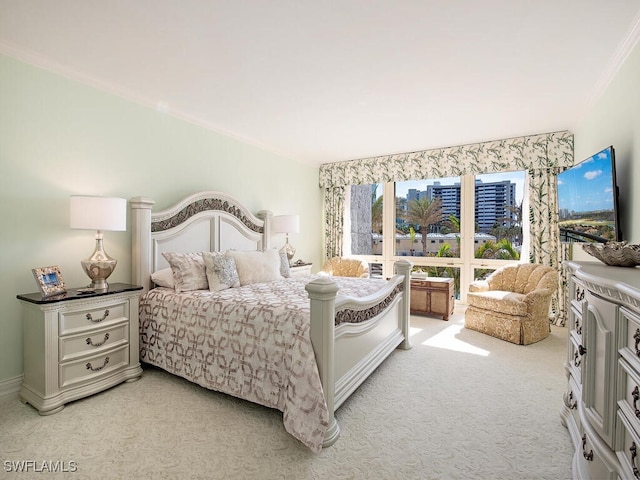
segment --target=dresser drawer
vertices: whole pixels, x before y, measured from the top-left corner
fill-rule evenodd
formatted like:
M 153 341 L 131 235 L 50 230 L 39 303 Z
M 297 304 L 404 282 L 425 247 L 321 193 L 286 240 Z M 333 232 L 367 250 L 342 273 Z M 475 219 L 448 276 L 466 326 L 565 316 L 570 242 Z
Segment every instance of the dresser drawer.
M 578 384 L 582 384 L 582 368 L 583 356 L 581 353 L 581 345 L 577 344 L 577 340 L 574 336 L 570 336 L 568 344 L 568 360 L 569 370 L 571 374 L 575 380 Z
M 128 366 L 129 349 L 128 344 L 117 349 L 108 351 L 100 354 L 60 364 L 59 367 L 59 387 L 62 388 L 70 387 L 83 382 L 90 383 L 95 381 L 102 377 L 123 369 Z
M 640 462 L 638 458 L 640 455 L 640 439 L 632 426 L 630 421 L 623 412 L 618 410 L 618 423 L 617 427 L 620 433 L 621 444 L 616 450 L 616 454 L 622 470 L 620 478 L 627 478 L 631 479 L 640 477 Z
M 577 455 L 581 455 L 587 470 L 587 478 L 594 480 L 618 480 L 617 469 L 617 465 L 611 465 L 612 459 L 612 453 L 610 450 L 608 457 L 604 452 L 599 449 L 604 448 L 608 448 L 597 440 L 597 436 L 591 437 L 587 434 L 583 434 L 582 439 L 582 443 L 579 447 L 582 451 Z
M 571 374 L 568 383 L 568 391 L 563 396 L 563 400 L 564 404 L 571 414 L 566 420 L 568 422 L 572 422 L 574 425 L 566 425 L 570 430 L 575 429 L 576 437 L 581 429 L 581 421 L 578 408 L 578 404 L 581 400 L 581 391 L 579 386 Z
M 578 310 L 572 305 L 569 311 L 569 330 L 571 334 L 578 337 L 580 343 L 582 336 L 582 312 Z
M 97 328 L 107 325 L 125 321 L 129 319 L 129 301 L 125 299 L 115 302 L 107 302 L 97 307 L 81 308 L 77 310 L 66 310 L 59 313 L 59 329 L 60 335 L 65 335 Z
M 621 334 L 619 339 L 620 353 L 630 364 L 635 369 L 640 370 L 640 317 L 636 314 L 630 311 L 624 307 L 620 307 L 619 312 L 619 317 L 621 324 Z
M 570 295 L 570 302 L 571 306 L 581 313 L 585 302 L 585 295 L 586 289 L 584 283 L 578 278 L 574 276 L 572 279 Z
M 624 412 L 633 428 L 640 433 L 640 375 L 623 359 L 619 359 L 620 375 L 620 382 L 618 386 L 618 406 Z
M 128 344 L 128 334 L 129 324 L 125 322 L 111 327 L 96 329 L 77 334 L 64 336 L 59 338 L 59 359 L 61 362 L 75 359 L 84 356 L 97 354 L 114 348 L 119 346 Z

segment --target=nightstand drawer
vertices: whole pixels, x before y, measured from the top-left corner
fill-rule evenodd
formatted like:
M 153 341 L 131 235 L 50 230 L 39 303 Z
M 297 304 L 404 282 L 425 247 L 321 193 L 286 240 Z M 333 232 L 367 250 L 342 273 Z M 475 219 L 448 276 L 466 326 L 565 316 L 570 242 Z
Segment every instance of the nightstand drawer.
M 60 335 L 65 335 L 89 329 L 94 329 L 109 324 L 125 321 L 129 318 L 129 303 L 126 299 L 115 303 L 106 303 L 102 306 L 97 308 L 85 308 L 74 311 L 64 311 L 60 313 L 59 320 L 60 324 L 59 327 Z
M 65 388 L 83 382 L 90 383 L 101 377 L 125 368 L 129 363 L 129 349 L 127 344 L 126 346 L 97 355 L 66 363 L 60 364 L 59 371 L 59 388 Z
M 84 356 L 96 354 L 115 347 L 128 344 L 128 332 L 129 324 L 125 322 L 118 325 L 107 328 L 96 329 L 91 331 L 73 335 L 64 336 L 59 338 L 59 361 L 67 361 Z

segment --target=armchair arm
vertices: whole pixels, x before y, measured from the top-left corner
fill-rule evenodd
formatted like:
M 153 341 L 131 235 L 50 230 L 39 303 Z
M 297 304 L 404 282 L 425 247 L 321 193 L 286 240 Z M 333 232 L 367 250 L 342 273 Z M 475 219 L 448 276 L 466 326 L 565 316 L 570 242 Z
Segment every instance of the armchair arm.
M 525 301 L 528 305 L 528 310 L 530 315 L 541 316 L 548 316 L 550 302 L 552 294 L 552 290 L 545 288 L 540 288 L 532 291 L 525 295 Z
M 472 292 L 477 292 L 488 291 L 489 289 L 489 285 L 487 281 L 485 280 L 480 280 L 472 282 L 469 286 L 469 291 Z

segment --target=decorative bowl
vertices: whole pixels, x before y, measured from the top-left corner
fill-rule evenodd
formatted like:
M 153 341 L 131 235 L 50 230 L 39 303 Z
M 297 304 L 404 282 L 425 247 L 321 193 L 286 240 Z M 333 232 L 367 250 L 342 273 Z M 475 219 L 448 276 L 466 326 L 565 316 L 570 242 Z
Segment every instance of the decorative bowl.
M 628 245 L 626 241 L 621 242 L 608 242 L 604 244 L 600 243 L 588 243 L 581 245 L 584 251 L 606 264 L 611 266 L 634 267 L 640 264 L 640 245 Z

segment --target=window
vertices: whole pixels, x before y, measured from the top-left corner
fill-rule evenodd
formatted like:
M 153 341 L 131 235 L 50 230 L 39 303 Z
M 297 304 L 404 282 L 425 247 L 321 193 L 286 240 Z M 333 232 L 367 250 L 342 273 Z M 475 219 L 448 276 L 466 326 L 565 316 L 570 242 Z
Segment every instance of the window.
M 460 184 L 460 176 L 436 180 L 426 180 L 395 182 L 396 217 L 395 222 L 396 239 L 400 240 L 395 252 L 395 256 L 442 257 L 452 257 L 459 258 L 460 206 L 461 189 Z
M 526 251 L 527 227 L 525 184 L 525 171 L 498 173 L 358 186 L 348 189 L 345 216 L 345 252 L 361 257 L 370 264 L 376 264 L 377 272 L 386 278 L 393 274 L 393 263 L 404 257 L 414 264 L 414 270 L 425 272 L 430 276 L 454 278 L 456 298 L 465 301 L 469 283 L 484 276 L 489 272 L 502 265 L 528 255 Z

